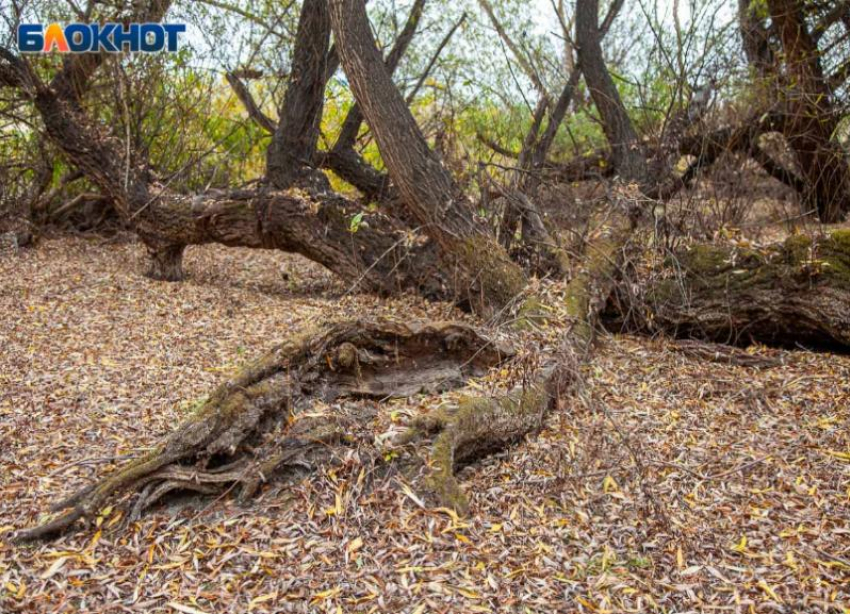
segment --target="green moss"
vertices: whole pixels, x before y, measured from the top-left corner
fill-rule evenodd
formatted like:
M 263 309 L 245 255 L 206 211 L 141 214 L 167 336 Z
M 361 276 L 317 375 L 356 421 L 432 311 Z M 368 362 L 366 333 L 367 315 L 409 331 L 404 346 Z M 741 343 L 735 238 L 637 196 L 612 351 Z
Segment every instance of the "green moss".
M 523 270 L 509 258 L 506 252 L 487 235 L 479 235 L 465 239 L 461 249 L 464 269 L 479 283 L 485 302 L 491 307 L 499 308 L 508 304 L 518 296 L 524 290 L 527 280 Z
M 827 265 L 820 267 L 821 273 L 832 281 L 840 284 L 844 287 L 850 287 L 850 229 L 833 232 L 828 239 L 824 241 L 818 246 L 817 259 Z
M 730 253 L 728 249 L 722 249 L 715 246 L 699 244 L 691 246 L 688 250 L 676 255 L 682 266 L 687 270 L 699 273 L 713 274 L 729 267 Z
M 536 296 L 528 296 L 523 302 L 518 311 L 514 326 L 518 330 L 528 330 L 547 323 L 551 319 L 544 302 Z
M 836 249 L 850 255 L 850 229 L 841 229 L 833 232 L 830 236 L 830 240 L 834 247 Z
M 811 250 L 812 244 L 811 238 L 805 235 L 794 235 L 785 240 L 783 248 L 789 258 L 791 263 L 799 263 L 808 259 Z
M 532 385 L 522 391 L 497 398 L 467 397 L 461 400 L 453 420 L 434 442 L 431 453 L 431 471 L 426 484 L 441 505 L 463 514 L 468 513 L 468 501 L 454 474 L 457 449 L 462 445 L 487 449 L 504 445 L 532 430 L 538 423 L 537 417 L 542 415 L 549 400 L 548 394 L 542 385 Z

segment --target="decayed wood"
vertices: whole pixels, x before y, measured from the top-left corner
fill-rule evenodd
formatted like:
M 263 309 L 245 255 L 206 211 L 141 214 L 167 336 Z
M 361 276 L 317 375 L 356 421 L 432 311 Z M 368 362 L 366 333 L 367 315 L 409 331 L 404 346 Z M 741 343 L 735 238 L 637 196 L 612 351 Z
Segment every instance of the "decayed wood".
M 62 513 L 40 526 L 15 534 L 18 542 L 50 536 L 68 528 L 79 519 L 89 517 L 111 499 L 133 491 L 138 497 L 133 508 L 137 514 L 169 492 L 187 490 L 211 494 L 239 486 L 247 497 L 276 471 L 298 459 L 301 464 L 317 464 L 328 455 L 329 445 L 355 439 L 359 423 L 366 419 L 361 405 L 332 414 L 317 415 L 310 411 L 316 402 L 338 404 L 347 399 L 381 399 L 444 391 L 464 385 L 470 377 L 480 376 L 510 356 L 511 351 L 467 325 L 454 322 L 347 321 L 305 331 L 283 343 L 220 387 L 184 422 L 144 457 L 130 462 L 51 508 Z

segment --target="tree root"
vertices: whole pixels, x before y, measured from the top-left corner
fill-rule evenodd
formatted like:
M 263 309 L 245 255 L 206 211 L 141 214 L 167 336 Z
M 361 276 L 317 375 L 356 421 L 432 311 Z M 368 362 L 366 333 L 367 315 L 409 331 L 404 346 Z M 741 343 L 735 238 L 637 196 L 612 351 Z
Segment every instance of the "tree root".
M 487 338 L 465 324 L 450 322 L 404 324 L 397 322 L 349 321 L 303 332 L 284 343 L 214 391 L 207 401 L 152 451 L 52 507 L 62 514 L 38 526 L 18 532 L 13 538 L 17 542 L 31 541 L 63 532 L 78 520 L 92 516 L 112 499 L 131 492 L 136 494 L 130 517 L 136 517 L 169 494 L 178 491 L 193 491 L 209 495 L 241 488 L 240 500 L 253 496 L 262 483 L 283 467 L 301 464 L 313 467 L 327 459 L 329 449 L 335 444 L 366 440 L 370 434 L 356 432 L 365 419 L 363 409 L 342 407 L 332 415 L 314 411 L 318 402 L 327 404 L 340 399 L 383 399 L 444 391 L 464 385 L 469 378 L 479 376 L 511 355 L 511 351 Z
M 454 410 L 441 409 L 434 413 L 416 418 L 397 440 L 398 445 L 406 445 L 436 433 L 428 459 L 428 474 L 425 480 L 426 491 L 442 506 L 463 514 L 469 511 L 468 500 L 455 476 L 456 469 L 490 453 L 500 450 L 540 429 L 548 411 L 556 401 L 564 401 L 581 380 L 581 368 L 589 358 L 595 335 L 597 314 L 612 290 L 630 232 L 628 226 L 624 224 L 604 231 L 589 244 L 582 268 L 568 284 L 564 301 L 571 323 L 558 348 L 541 356 L 538 368 L 528 375 L 524 384 L 501 396 L 491 398 L 465 397 Z M 536 296 L 526 300 L 537 303 Z

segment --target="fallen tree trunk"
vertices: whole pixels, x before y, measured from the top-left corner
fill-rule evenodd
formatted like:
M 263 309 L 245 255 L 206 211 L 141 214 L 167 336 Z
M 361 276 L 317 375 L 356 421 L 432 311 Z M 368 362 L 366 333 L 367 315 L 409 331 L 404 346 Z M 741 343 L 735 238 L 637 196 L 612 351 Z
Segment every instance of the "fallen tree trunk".
M 359 206 L 336 194 L 293 189 L 286 191 L 223 191 L 191 196 L 183 196 L 166 193 L 153 197 L 143 215 L 138 216 L 135 226 L 139 234 L 155 237 L 167 246 L 161 250 L 151 250 L 154 278 L 172 280 L 182 275 L 182 246 L 212 243 L 234 246 L 273 249 L 300 254 L 324 266 L 355 287 L 382 294 L 390 294 L 402 289 L 410 289 L 432 298 L 450 297 L 450 284 L 439 267 L 436 251 L 431 243 L 412 233 L 394 219 L 380 213 L 363 216 Z M 359 223 L 352 222 L 359 215 Z
M 616 322 L 628 318 L 627 327 L 653 333 L 661 332 L 681 337 L 690 337 L 734 344 L 762 343 L 783 346 L 801 345 L 850 351 L 850 230 L 840 230 L 827 237 L 815 240 L 804 236 L 793 236 L 782 244 L 761 250 L 725 246 L 697 245 L 669 257 L 662 272 L 648 279 L 639 279 L 631 286 L 644 288 L 637 297 L 618 295 L 609 312 L 616 312 Z

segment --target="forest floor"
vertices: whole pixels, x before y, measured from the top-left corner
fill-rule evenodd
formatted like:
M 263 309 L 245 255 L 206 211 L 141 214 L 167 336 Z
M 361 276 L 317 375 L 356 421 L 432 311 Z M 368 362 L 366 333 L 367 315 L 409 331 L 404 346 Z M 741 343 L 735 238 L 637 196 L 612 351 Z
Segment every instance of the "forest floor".
M 459 476 L 471 500 L 472 514 L 466 518 L 423 506 L 414 490 L 394 476 L 365 487 L 371 466 L 355 448 L 343 452 L 339 463 L 286 489 L 271 485 L 247 508 L 225 498 L 178 511 L 165 508 L 128 525 L 119 507 L 103 509 L 95 525 L 45 544 L 16 547 L 2 536 L 35 523 L 51 501 L 80 487 L 119 459 L 142 452 L 174 427 L 206 393 L 242 364 L 308 324 L 347 316 L 458 317 L 451 307 L 407 299 L 385 301 L 346 292 L 346 287 L 306 261 L 277 253 L 214 247 L 192 248 L 186 257 L 190 280 L 180 285 L 153 282 L 139 275 L 144 255 L 138 244 L 95 238 L 45 239 L 36 250 L 0 252 L 0 612 L 409 612 L 850 612 L 850 357 L 752 347 L 749 351 L 781 359 L 782 366 L 745 369 L 689 357 L 668 340 L 620 336 L 604 337 L 577 401 L 551 415 L 541 434 L 463 470 Z M 420 397 L 388 405 L 375 422 L 383 430 L 442 400 Z

